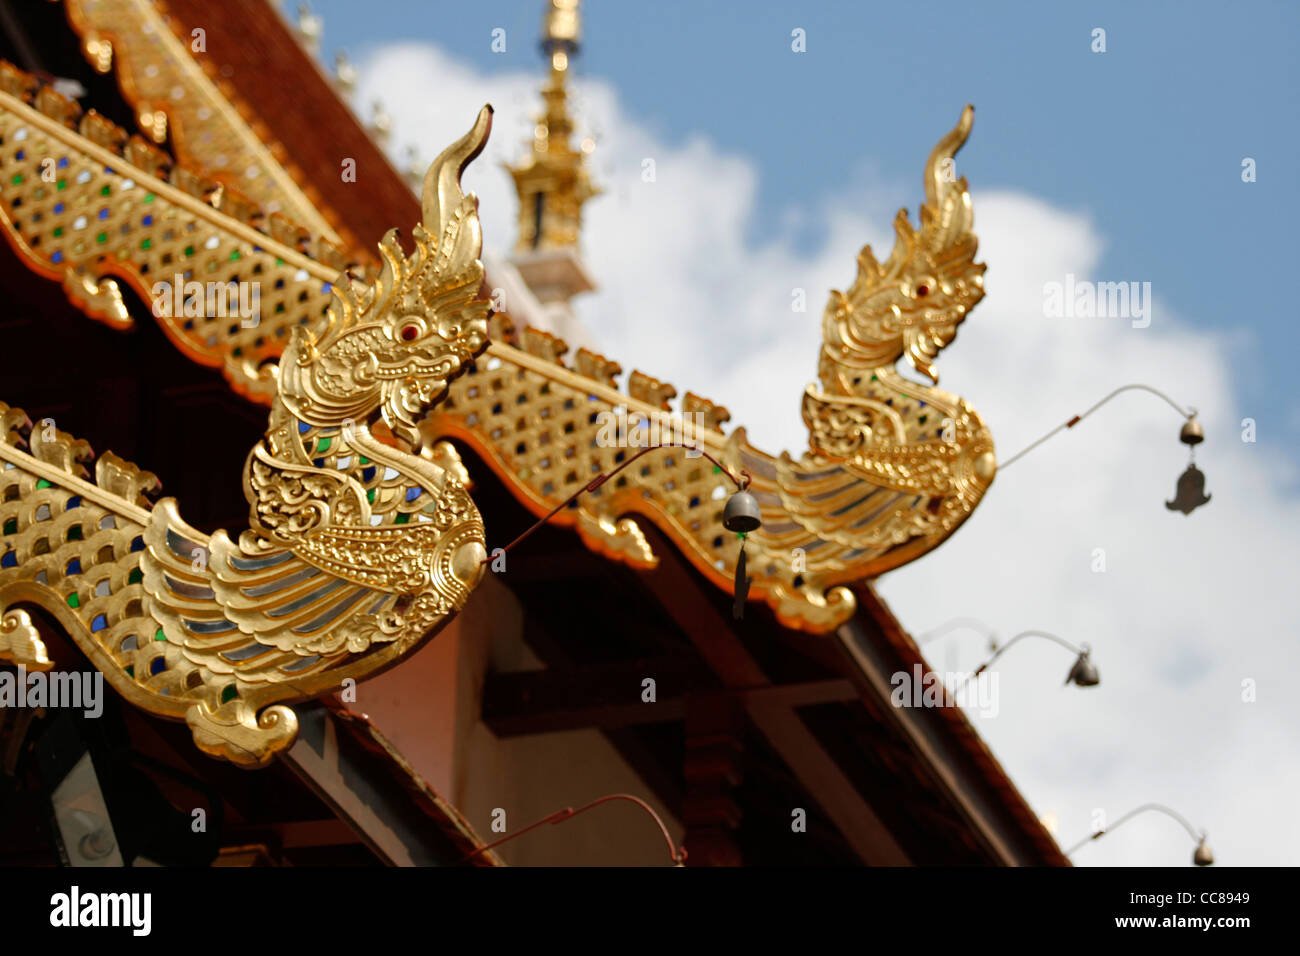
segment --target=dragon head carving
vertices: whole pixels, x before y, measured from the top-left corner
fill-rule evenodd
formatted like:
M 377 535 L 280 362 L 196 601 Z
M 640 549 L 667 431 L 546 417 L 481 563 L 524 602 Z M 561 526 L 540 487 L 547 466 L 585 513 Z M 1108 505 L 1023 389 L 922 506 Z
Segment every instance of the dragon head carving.
M 247 458 L 244 478 L 250 525 L 235 541 L 222 529 L 207 537 L 184 523 L 171 499 L 159 503 L 149 515 L 142 569 L 147 613 L 160 623 L 168 645 L 183 649 L 185 661 L 234 681 L 218 698 L 201 681 L 195 694 L 208 696 L 185 712 L 201 748 L 244 763 L 260 763 L 292 740 L 296 722 L 283 702 L 309 697 L 348 678 L 361 679 L 390 666 L 429 638 L 461 609 L 485 571 L 484 524 L 453 463 L 423 457 L 398 439 L 417 444 L 416 422 L 487 343 L 489 302 L 479 296 L 484 277 L 476 197 L 461 192 L 460 172 L 485 146 L 493 111 L 485 106 L 469 133 L 438 156 L 425 178 L 422 217 L 408 258 L 391 230 L 381 242 L 382 271 L 371 285 L 339 277 L 326 323 L 320 328 L 297 327 L 280 361 L 268 430 Z M 206 549 L 208 561 L 190 561 Z
M 952 158 L 968 137 L 973 121 L 973 107 L 967 105 L 957 126 L 939 141 L 928 158 L 925 175 L 926 199 L 920 210 L 920 231 L 914 230 L 904 208 L 895 217 L 896 242 L 888 261 L 879 264 L 868 245 L 858 255 L 858 274 L 847 292 L 832 291 L 824 316 L 824 342 L 819 372 L 824 387 L 831 393 L 853 395 L 852 379 L 863 370 L 890 366 L 905 354 L 917 370 L 937 384 L 938 378 L 932 359 L 952 340 L 968 311 L 983 297 L 984 264 L 974 263 L 978 242 L 973 232 L 973 213 L 966 180 L 955 176 Z
M 470 133 L 444 151 L 430 168 L 423 183 L 422 222 L 414 228 L 415 251 L 408 259 L 397 242 L 397 230 L 390 230 L 381 242 L 382 270 L 374 284 L 339 283 L 322 337 L 304 327 L 296 328 L 279 366 L 279 398 L 294 417 L 317 427 L 335 427 L 369 420 L 377 412 L 393 432 L 413 443 L 418 441 L 417 420 L 459 371 L 487 345 L 489 302 L 478 297 L 484 273 L 479 257 L 482 240 L 475 195 L 464 195 L 458 182 L 463 169 L 483 148 L 490 130 L 492 109 L 485 105 Z

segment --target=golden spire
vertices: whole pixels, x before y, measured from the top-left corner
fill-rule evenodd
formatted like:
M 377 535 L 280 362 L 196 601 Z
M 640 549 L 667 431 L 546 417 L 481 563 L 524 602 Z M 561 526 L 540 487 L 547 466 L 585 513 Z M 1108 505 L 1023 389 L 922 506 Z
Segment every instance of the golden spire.
M 574 248 L 578 245 L 583 202 L 599 192 L 590 181 L 583 159 L 594 145 L 587 139 L 577 151 L 570 143 L 574 124 L 568 112 L 566 81 L 570 63 L 580 49 L 581 25 L 578 0 L 549 0 L 541 47 L 550 60 L 551 73 L 549 83 L 542 91 L 546 109 L 536 126 L 531 155 L 520 165 L 507 167 L 513 176 L 519 198 L 519 236 L 516 251 L 520 253 L 558 249 Z

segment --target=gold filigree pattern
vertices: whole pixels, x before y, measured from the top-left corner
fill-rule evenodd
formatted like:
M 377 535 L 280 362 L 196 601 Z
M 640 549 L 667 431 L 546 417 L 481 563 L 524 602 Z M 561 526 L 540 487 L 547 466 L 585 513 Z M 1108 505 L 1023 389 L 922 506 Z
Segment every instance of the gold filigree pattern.
M 383 241 L 384 270 L 371 287 L 343 280 L 322 333 L 296 327 L 284 355 L 265 439 L 250 454 L 244 479 L 251 524 L 235 543 L 223 529 L 208 537 L 184 522 L 172 498 L 149 504 L 158 479 L 111 454 L 94 462 L 95 483 L 89 481 L 92 450 L 45 420 L 33 428 L 23 412 L 1 405 L 0 608 L 28 600 L 51 611 L 124 697 L 154 713 L 186 720 L 200 749 L 247 766 L 260 766 L 293 741 L 297 724 L 289 704 L 381 670 L 424 641 L 461 608 L 483 572 L 484 532 L 477 510 L 451 468 L 411 451 L 397 435 L 415 436 L 414 422 L 486 343 L 488 302 L 477 298 L 483 275 L 476 198 L 461 194 L 459 175 L 487 140 L 492 111 L 485 107 L 472 131 L 438 157 L 425 180 L 423 223 L 415 228 L 416 252 L 405 257 L 391 232 Z M 39 660 L 41 649 L 17 609 L 6 612 L 0 657 Z
M 246 215 L 246 222 L 212 208 L 214 184 L 177 166 L 142 141 L 129 142 L 125 133 L 92 112 L 80 119 L 80 135 L 13 95 L 23 84 L 23 75 L 9 67 L 0 79 L 8 79 L 0 98 L 0 226 L 13 247 L 39 273 L 62 281 L 69 298 L 89 315 L 121 329 L 132 323 L 113 277 L 127 282 L 151 307 L 172 341 L 195 362 L 220 366 L 236 391 L 268 402 L 274 389 L 267 364 L 280 357 L 293 327 L 320 324 L 329 305 L 333 276 L 349 262 L 337 249 L 318 243 L 313 250 L 328 263 L 314 261 L 306 255 L 310 243 L 291 248 L 256 227 L 292 241 L 298 229 L 278 216 L 267 216 L 223 188 L 217 201 L 225 208 Z
M 69 21 L 80 36 L 85 56 L 102 72 L 115 68 L 125 98 L 135 109 L 144 129 L 168 128 L 180 160 L 235 185 L 269 212 L 280 212 L 336 244 L 343 242 L 301 185 L 302 173 L 276 156 L 285 156 L 284 147 L 270 141 L 265 130 L 241 114 L 234 89 L 215 73 L 208 58 L 192 48 L 197 41 L 194 36 L 177 37 L 164 3 L 156 0 L 65 0 Z

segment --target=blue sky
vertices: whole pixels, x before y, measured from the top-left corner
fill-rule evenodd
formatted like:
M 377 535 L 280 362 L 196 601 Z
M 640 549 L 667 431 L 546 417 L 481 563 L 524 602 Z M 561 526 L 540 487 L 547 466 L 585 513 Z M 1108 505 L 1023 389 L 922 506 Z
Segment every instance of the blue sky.
M 906 205 L 915 221 L 924 157 L 969 101 L 977 106 L 974 131 L 956 166 L 970 181 L 988 294 L 938 361 L 944 387 L 967 397 L 990 424 L 1001 460 L 1121 384 L 1144 381 L 1201 410 L 1208 441 L 1197 452 L 1213 501 L 1187 518 L 1163 507 L 1187 461 L 1176 414 L 1149 396 L 1128 395 L 1000 475 L 970 520 L 938 550 L 879 579 L 878 589 L 912 634 L 959 616 L 980 617 L 1004 637 L 1031 627 L 1092 644 L 1103 684 L 1085 691 L 1060 685 L 1070 661 L 1049 642 L 1025 642 L 998 661 L 998 715 L 967 712 L 1024 795 L 1067 845 L 1087 833 L 1101 810 L 1111 819 L 1146 801 L 1169 803 L 1209 833 L 1223 864 L 1295 864 L 1300 858 L 1300 821 L 1291 810 L 1300 781 L 1300 736 L 1291 677 L 1300 667 L 1294 580 L 1300 575 L 1299 401 L 1289 385 L 1298 339 L 1286 290 L 1298 244 L 1296 57 L 1300 4 L 990 4 L 635 3 L 585 2 L 585 47 L 576 78 L 579 129 L 596 133 L 593 176 L 607 191 L 584 209 L 583 253 L 600 288 L 573 303 L 596 350 L 727 405 L 760 448 L 800 453 L 807 441 L 798 396 L 814 375 L 825 290 L 847 286 L 863 242 L 888 255 L 894 211 Z M 500 162 L 519 157 L 538 109 L 543 66 L 536 46 L 543 0 L 474 4 L 317 0 L 325 25 L 323 59 L 344 46 L 360 66 L 359 112 L 381 96 L 394 116 L 393 153 L 414 142 L 427 163 L 490 98 L 499 110 L 491 144 L 465 177 L 480 198 L 487 252 L 509 252 L 517 199 Z M 1043 312 L 1044 285 L 1071 274 L 1096 281 L 1150 283 L 1156 307 L 1149 329 L 1118 319 L 1053 319 Z M 1079 851 L 1081 865 L 1187 863 L 1191 848 L 1179 827 L 1151 820 Z M 969 672 L 985 655 L 976 635 L 956 633 L 925 648 L 936 670 Z M 793 314 L 791 291 L 807 289 L 808 312 Z M 806 30 L 807 53 L 790 52 L 792 29 Z M 1242 441 L 1241 418 L 1257 420 L 1257 443 Z M 507 30 L 507 53 L 490 52 L 495 27 Z M 1258 181 L 1241 182 L 1242 158 L 1256 160 Z M 657 182 L 641 179 L 643 157 L 657 158 Z M 1095 27 L 1106 29 L 1107 53 L 1090 52 Z
M 727 151 L 745 154 L 759 169 L 757 204 L 746 231 L 756 239 L 790 226 L 789 211 L 813 207 L 824 193 L 869 183 L 897 192 L 897 204 L 915 207 L 916 162 L 968 100 L 978 108 L 975 132 L 959 170 L 982 189 L 1007 188 L 1033 193 L 1092 220 L 1106 239 L 1095 279 L 1151 281 L 1155 296 L 1193 326 L 1235 331 L 1232 360 L 1241 405 L 1258 422 L 1258 439 L 1291 457 L 1300 433 L 1300 401 L 1289 384 L 1300 343 L 1293 296 L 1283 294 L 1300 248 L 1300 140 L 1295 121 L 1300 112 L 1300 5 L 1286 2 L 959 3 L 605 2 L 584 3 L 585 44 L 578 75 L 602 79 L 617 89 L 627 111 L 672 145 L 702 134 Z M 324 53 L 345 47 L 357 60 L 375 45 L 403 39 L 428 40 L 487 74 L 538 69 L 539 0 L 457 3 L 416 0 L 316 0 L 325 24 Z M 804 247 L 826 239 L 815 217 L 805 217 L 791 236 Z M 807 54 L 790 55 L 790 31 L 799 26 L 807 33 Z M 490 36 L 496 26 L 507 30 L 507 52 L 491 53 Z M 1257 182 L 1241 182 L 1242 158 L 1257 160 Z M 1107 52 L 1091 53 L 1091 32 L 1105 28 Z M 1152 384 L 1178 390 L 1153 368 Z

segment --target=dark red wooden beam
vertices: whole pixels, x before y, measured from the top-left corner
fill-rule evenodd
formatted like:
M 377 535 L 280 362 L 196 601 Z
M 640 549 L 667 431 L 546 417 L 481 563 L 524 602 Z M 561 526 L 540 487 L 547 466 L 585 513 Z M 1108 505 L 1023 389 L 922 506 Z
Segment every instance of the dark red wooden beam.
M 498 736 L 503 737 L 586 728 L 613 729 L 640 724 L 683 721 L 687 698 L 691 693 L 718 688 L 717 678 L 698 663 L 684 659 L 664 658 L 569 667 L 560 666 L 536 671 L 489 674 L 484 683 L 482 721 Z M 797 707 L 834 701 L 856 700 L 856 693 L 850 681 L 839 678 L 732 690 L 733 697 L 747 704 Z M 654 702 L 644 700 L 646 679 L 654 680 Z
M 692 688 L 715 685 L 711 674 L 692 661 L 667 658 L 587 665 L 579 667 L 554 667 L 539 671 L 489 674 L 485 681 L 482 700 L 482 720 L 498 737 L 595 727 L 608 730 L 637 724 L 681 721 L 685 713 L 685 694 Z M 647 679 L 653 681 L 654 701 L 645 701 Z

